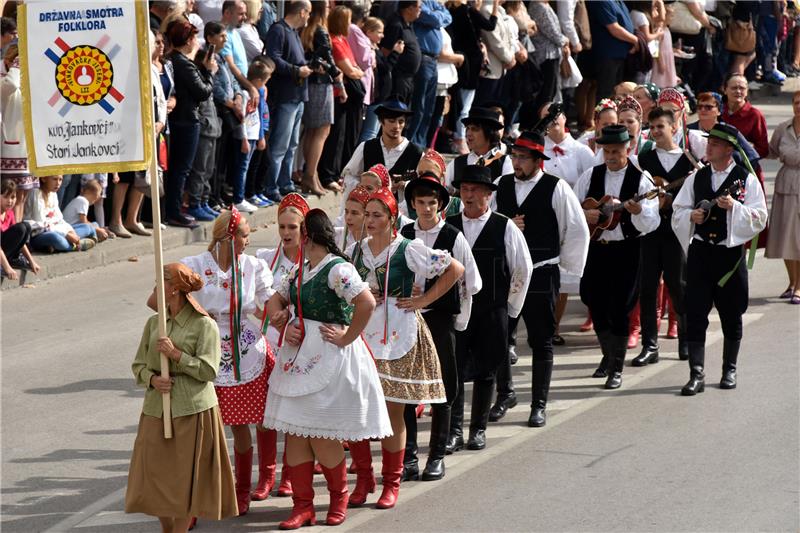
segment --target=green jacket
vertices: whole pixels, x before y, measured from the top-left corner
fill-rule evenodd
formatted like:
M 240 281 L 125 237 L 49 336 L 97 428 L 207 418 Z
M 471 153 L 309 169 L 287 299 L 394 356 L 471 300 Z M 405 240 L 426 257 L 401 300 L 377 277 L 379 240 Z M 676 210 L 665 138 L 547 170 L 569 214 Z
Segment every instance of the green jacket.
M 174 379 L 171 394 L 171 409 L 172 417 L 186 416 L 204 411 L 218 404 L 213 382 L 217 375 L 221 356 L 221 346 L 218 328 L 214 320 L 197 312 L 191 305 L 186 304 L 176 317 L 168 317 L 166 333 L 176 347 L 183 352 L 178 362 L 169 359 L 169 373 Z M 143 414 L 160 418 L 162 414 L 162 402 L 161 393 L 149 385 L 151 377 L 156 374 L 160 374 L 160 353 L 158 349 L 158 315 L 153 315 L 147 320 L 132 368 L 137 384 L 146 388 L 143 410 Z

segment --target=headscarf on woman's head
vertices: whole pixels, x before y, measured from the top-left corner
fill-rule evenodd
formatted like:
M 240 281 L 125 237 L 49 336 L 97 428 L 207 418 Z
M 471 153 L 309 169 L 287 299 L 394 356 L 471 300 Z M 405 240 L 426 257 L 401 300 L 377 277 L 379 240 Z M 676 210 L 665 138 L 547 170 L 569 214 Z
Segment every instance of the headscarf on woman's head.
M 376 164 L 369 168 L 364 174 L 368 173 L 373 175 L 379 179 L 381 183 L 381 188 L 389 188 L 391 184 L 389 172 L 387 168 L 382 164 Z
M 184 294 L 189 304 L 197 311 L 201 314 L 208 316 L 207 312 L 189 293 L 200 290 L 203 286 L 203 282 L 201 277 L 186 265 L 177 262 L 164 265 L 163 270 L 165 280 L 169 281 L 171 285 Z
M 347 201 L 354 201 L 360 204 L 365 207 L 370 198 L 371 193 L 365 186 L 358 185 L 350 192 L 348 196 Z
M 651 82 L 648 82 L 638 86 L 637 89 L 641 88 L 644 89 L 647 94 L 649 99 L 656 103 L 659 97 L 661 90 L 657 85 Z
M 294 193 L 290 193 L 283 197 L 278 207 L 278 215 L 288 208 L 292 208 L 296 210 L 305 218 L 310 208 L 307 202 L 300 194 Z
M 433 149 L 429 148 L 422 154 L 422 159 L 427 159 L 435 163 L 440 170 L 440 179 L 444 176 L 446 169 L 446 164 L 441 154 Z
M 397 202 L 392 192 L 387 188 L 382 188 L 370 194 L 369 200 L 377 200 L 387 207 L 391 216 L 397 219 L 399 212 Z

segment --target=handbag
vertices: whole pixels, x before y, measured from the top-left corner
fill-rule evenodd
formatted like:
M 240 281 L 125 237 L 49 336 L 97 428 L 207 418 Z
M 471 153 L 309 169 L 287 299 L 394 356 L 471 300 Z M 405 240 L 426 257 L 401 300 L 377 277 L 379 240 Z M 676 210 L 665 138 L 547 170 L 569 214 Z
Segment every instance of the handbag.
M 701 24 L 690 12 L 685 2 L 679 1 L 674 4 L 673 17 L 669 27 L 672 32 L 676 33 L 680 33 L 688 35 L 698 35 L 702 28 Z
M 729 21 L 725 37 L 725 49 L 731 52 L 746 54 L 750 54 L 755 50 L 756 44 L 756 33 L 751 21 L 742 21 L 733 19 Z
M 575 88 L 583 81 L 583 77 L 573 57 L 571 55 L 562 60 L 560 67 L 561 81 L 561 88 Z

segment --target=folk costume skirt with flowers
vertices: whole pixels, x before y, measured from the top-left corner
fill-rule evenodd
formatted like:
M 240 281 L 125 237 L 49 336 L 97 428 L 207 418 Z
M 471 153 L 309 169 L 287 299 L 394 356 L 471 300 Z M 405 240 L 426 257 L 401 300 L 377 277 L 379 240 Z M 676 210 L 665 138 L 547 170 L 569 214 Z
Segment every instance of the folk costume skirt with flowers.
M 152 516 L 175 517 L 186 517 L 190 516 L 218 520 L 238 515 L 234 481 L 230 463 L 225 434 L 218 407 L 214 406 L 210 409 L 191 415 L 172 418 L 173 436 L 170 440 L 163 437 L 163 419 L 142 414 L 131 460 L 125 503 L 125 513 L 144 513 Z
M 300 437 L 323 438 L 348 441 L 385 438 L 393 434 L 379 378 L 370 352 L 362 337 L 342 348 L 323 340 L 319 331 L 322 322 L 304 319 L 305 337 L 299 347 L 286 344 L 279 348 L 275 371 L 271 374 L 263 426 Z
M 240 380 L 236 379 L 234 372 L 234 358 L 230 327 L 229 315 L 225 314 L 216 319 L 220 331 L 222 355 L 218 375 L 214 383 L 223 423 L 229 425 L 262 424 L 267 397 L 269 378 L 275 364 L 275 359 L 272 349 L 258 326 L 248 319 L 242 319 L 239 342 L 240 360 L 239 364 Z
M 416 320 L 416 342 L 406 354 L 398 358 L 392 359 L 384 359 L 376 358 L 376 364 L 386 400 L 391 402 L 412 404 L 425 403 L 446 403 L 446 392 L 441 376 L 441 372 L 439 360 L 431 334 L 426 323 L 419 312 L 415 310 Z M 377 310 L 374 316 L 378 314 Z

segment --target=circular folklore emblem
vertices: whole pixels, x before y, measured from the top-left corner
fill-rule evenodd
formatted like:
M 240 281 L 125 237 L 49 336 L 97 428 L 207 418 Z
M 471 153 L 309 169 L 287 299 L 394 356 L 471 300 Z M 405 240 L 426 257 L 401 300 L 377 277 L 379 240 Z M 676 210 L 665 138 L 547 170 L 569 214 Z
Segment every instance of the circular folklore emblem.
M 109 91 L 113 82 L 113 67 L 107 55 L 101 50 L 95 47 L 87 45 L 82 45 L 71 48 L 64 53 L 57 66 L 55 75 L 57 88 L 63 97 L 73 104 L 85 106 L 94 104 L 101 100 Z

